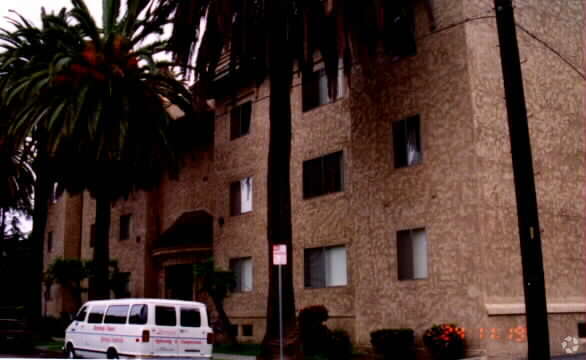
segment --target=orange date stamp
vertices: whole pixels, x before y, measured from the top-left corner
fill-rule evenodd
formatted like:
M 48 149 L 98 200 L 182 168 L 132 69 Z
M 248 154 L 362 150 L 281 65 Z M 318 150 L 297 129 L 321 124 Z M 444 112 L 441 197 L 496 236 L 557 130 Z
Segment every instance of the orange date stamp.
M 519 342 L 519 343 L 527 341 L 527 334 L 526 327 L 522 326 L 516 326 L 518 327 L 502 328 L 487 328 L 483 327 L 479 328 L 459 328 L 455 331 L 463 338 L 475 338 L 481 340 L 498 340 Z

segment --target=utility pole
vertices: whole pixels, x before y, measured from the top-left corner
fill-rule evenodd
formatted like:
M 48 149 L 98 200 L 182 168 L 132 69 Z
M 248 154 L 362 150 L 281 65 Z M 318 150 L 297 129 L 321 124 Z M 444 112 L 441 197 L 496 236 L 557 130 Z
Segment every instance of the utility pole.
M 518 219 L 523 275 L 527 330 L 528 360 L 550 360 L 548 321 L 540 229 L 529 132 L 520 60 L 513 9 L 512 0 L 494 0 L 499 41 L 509 129 Z

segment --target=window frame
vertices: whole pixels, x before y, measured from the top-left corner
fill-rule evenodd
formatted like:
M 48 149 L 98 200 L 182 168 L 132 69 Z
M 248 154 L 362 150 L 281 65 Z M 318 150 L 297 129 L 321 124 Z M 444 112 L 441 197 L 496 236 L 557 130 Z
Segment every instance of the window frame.
M 230 216 L 238 216 L 250 213 L 252 213 L 254 209 L 254 176 L 247 176 L 229 184 L 229 207 Z M 243 211 L 242 196 L 242 183 L 248 179 L 250 179 L 250 197 L 251 195 L 250 204 L 250 210 Z
M 346 97 L 348 90 L 345 81 L 343 63 L 341 60 L 338 66 L 337 93 L 335 99 L 331 99 L 329 95 L 328 83 L 326 70 L 323 64 L 319 68 L 312 71 L 306 71 L 302 72 L 301 97 L 302 112 L 305 113 L 326 105 L 334 103 Z
M 240 257 L 238 258 L 233 258 L 229 260 L 229 265 L 230 271 L 232 271 L 234 275 L 235 285 L 233 292 L 236 293 L 248 293 L 253 291 L 254 287 L 254 265 L 251 257 Z M 243 287 L 245 275 L 243 271 L 239 273 L 237 270 L 241 270 L 244 269 L 243 264 L 245 262 L 250 262 L 250 288 L 246 289 Z
M 303 161 L 302 166 L 302 195 L 304 200 L 306 200 L 334 193 L 344 192 L 345 185 L 344 166 L 344 150 L 326 154 L 321 156 Z M 328 176 L 333 169 L 337 178 L 332 179 Z M 318 174 L 314 174 L 311 172 L 318 172 Z
M 250 134 L 252 121 L 252 101 L 248 100 L 239 104 L 235 106 L 231 109 L 229 114 L 230 120 L 230 141 L 235 140 L 242 137 Z M 243 126 L 245 124 L 248 126 Z
M 120 215 L 119 222 L 119 241 L 125 241 L 130 239 L 132 222 L 132 214 L 129 213 L 127 214 Z
M 429 279 L 429 256 L 428 235 L 425 227 L 418 227 L 414 228 L 404 229 L 396 232 L 396 242 L 397 278 L 400 281 L 421 280 L 425 280 Z M 421 265 L 416 264 L 417 258 L 415 242 L 414 232 L 419 232 L 423 233 L 423 238 L 425 241 L 424 245 L 425 264 L 424 266 L 425 272 L 424 276 L 415 275 L 418 271 L 415 269 Z M 400 242 L 410 241 L 410 246 L 407 254 L 403 255 L 402 254 L 406 247 L 400 245 Z M 410 264 L 412 269 L 405 270 L 403 269 Z
M 313 289 L 336 288 L 349 286 L 348 261 L 348 248 L 346 244 L 340 244 L 331 246 L 311 248 L 304 248 L 304 289 Z M 333 277 L 328 275 L 329 268 L 328 263 L 328 252 L 334 249 L 340 249 L 340 248 L 344 249 L 345 283 L 343 284 L 330 285 L 328 280 Z M 312 284 L 313 274 L 311 269 L 312 265 L 309 258 L 311 253 L 317 254 L 321 256 L 321 260 L 320 260 L 322 267 L 320 276 L 323 284 Z
M 419 114 L 398 120 L 392 122 L 393 159 L 395 169 L 405 168 L 417 165 L 423 163 L 423 153 L 421 117 Z M 418 158 L 412 161 L 409 160 L 409 140 L 412 135 L 410 131 L 415 131 L 415 144 L 417 156 Z
M 130 309 L 130 306 L 127 304 L 122 304 L 118 305 L 109 305 L 104 315 L 103 323 L 106 324 L 127 324 L 128 322 L 128 317 Z M 112 321 L 113 317 L 114 319 L 116 318 L 120 316 L 121 315 L 111 314 L 110 311 L 114 309 L 117 308 L 126 308 L 126 310 L 123 322 L 117 321 Z
M 177 318 L 177 309 L 175 306 L 159 305 L 155 305 L 155 326 L 176 327 L 178 323 Z M 158 311 L 160 309 L 173 309 L 174 317 L 174 324 L 172 325 L 159 323 L 160 318 L 159 320 Z

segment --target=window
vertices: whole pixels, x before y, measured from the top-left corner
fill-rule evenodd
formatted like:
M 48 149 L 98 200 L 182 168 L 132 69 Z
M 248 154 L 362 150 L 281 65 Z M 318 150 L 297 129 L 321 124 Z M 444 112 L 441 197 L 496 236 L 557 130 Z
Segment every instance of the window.
M 252 211 L 253 191 L 253 181 L 252 177 L 247 177 L 243 179 L 230 184 L 230 212 L 232 216 L 239 215 Z
M 317 288 L 337 286 L 343 286 L 347 285 L 347 271 L 346 250 L 345 246 L 334 246 L 336 247 L 306 249 L 304 255 L 305 279 L 305 287 L 312 288 Z
M 249 257 L 247 258 L 234 259 L 230 260 L 230 268 L 233 273 L 235 278 L 236 284 L 234 291 L 237 292 L 247 292 L 252 290 L 253 284 L 252 258 Z
M 47 239 L 47 252 L 51 253 L 53 246 L 53 232 L 48 232 Z
M 242 336 L 250 337 L 253 336 L 253 325 L 251 324 L 245 324 L 243 325 L 242 326 Z
M 105 306 L 95 306 L 91 308 L 88 319 L 88 323 L 102 323 L 104 315 L 105 310 Z
M 91 224 L 90 229 L 90 239 L 89 244 L 90 248 L 93 248 L 95 244 L 96 229 L 95 224 Z
M 328 82 L 325 68 L 312 72 L 307 72 L 303 73 L 302 91 L 303 111 L 306 112 L 323 105 L 331 103 L 341 98 L 345 95 L 344 77 L 343 68 L 340 67 L 338 74 L 338 80 L 337 93 L 335 99 L 330 98 L 328 88 Z
M 422 160 L 422 156 L 420 134 L 420 118 L 418 115 L 402 120 L 393 122 L 393 136 L 394 150 L 395 168 L 399 168 L 414 165 L 420 163 Z
M 233 140 L 240 137 L 248 134 L 250 130 L 251 116 L 252 109 L 252 105 L 251 101 L 249 101 L 237 106 L 231 110 L 230 115 L 230 139 Z
M 186 327 L 200 327 L 201 325 L 201 318 L 199 310 L 194 308 L 181 308 L 180 313 L 180 322 L 181 326 Z
M 104 323 L 115 324 L 125 324 L 127 319 L 127 315 L 129 307 L 128 305 L 111 305 L 108 309 L 105 316 Z
M 129 315 L 129 324 L 138 324 L 142 325 L 147 323 L 148 313 L 148 309 L 147 305 L 143 304 L 139 304 L 141 305 L 132 305 Z
M 398 267 L 398 276 L 399 280 L 425 279 L 428 275 L 427 260 L 427 242 L 425 229 L 421 228 L 420 229 L 402 230 L 397 233 L 397 245 Z
M 394 1 L 385 3 L 384 16 L 384 42 L 385 52 L 389 55 L 397 58 L 409 56 L 414 56 L 416 53 L 415 26 L 413 6 L 410 2 L 400 2 Z
M 579 322 L 578 323 L 578 337 L 581 338 L 586 338 L 586 322 L 582 321 L 581 321 Z
M 130 238 L 131 214 L 126 214 L 128 215 L 124 215 L 120 216 L 120 228 L 119 239 L 122 240 L 126 240 Z
M 155 309 L 155 324 L 162 326 L 176 326 L 176 313 L 174 307 L 156 306 Z
M 76 321 L 85 321 L 85 320 L 87 313 L 87 307 L 85 306 L 83 307 L 82 307 L 76 315 L 74 319 Z
M 314 197 L 330 193 L 338 192 L 343 190 L 343 154 L 341 151 L 318 158 L 309 160 L 303 162 L 303 195 L 305 199 Z

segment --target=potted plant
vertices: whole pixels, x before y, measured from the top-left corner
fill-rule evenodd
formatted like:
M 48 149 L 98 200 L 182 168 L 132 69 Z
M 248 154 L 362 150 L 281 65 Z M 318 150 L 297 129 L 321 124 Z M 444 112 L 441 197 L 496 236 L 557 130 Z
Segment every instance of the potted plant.
M 464 355 L 464 332 L 453 324 L 441 324 L 439 325 L 435 325 L 424 332 L 423 341 L 425 345 L 431 352 L 435 360 L 453 360 L 462 358 Z

